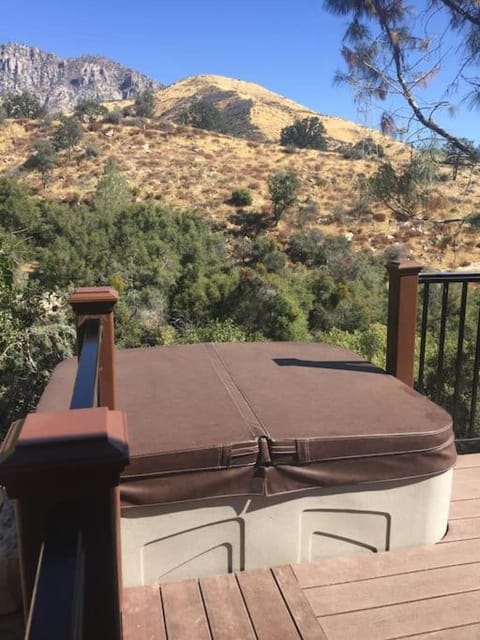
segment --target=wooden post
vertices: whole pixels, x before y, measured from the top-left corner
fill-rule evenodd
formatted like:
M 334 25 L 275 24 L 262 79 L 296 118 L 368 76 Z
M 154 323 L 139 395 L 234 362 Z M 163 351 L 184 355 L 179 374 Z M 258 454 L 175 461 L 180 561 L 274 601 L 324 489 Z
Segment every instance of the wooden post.
M 386 371 L 398 378 L 409 386 L 413 386 L 417 307 L 418 275 L 423 268 L 420 264 L 407 261 L 394 261 L 387 264 L 389 280 Z
M 118 298 L 116 290 L 110 287 L 94 287 L 90 288 L 79 288 L 68 298 L 76 317 L 77 337 L 77 344 L 81 347 L 81 331 L 83 322 L 88 318 L 95 317 L 101 318 L 102 326 L 102 339 L 99 368 L 99 404 L 112 410 L 116 409 L 115 385 L 114 340 L 114 323 L 113 310 Z
M 23 596 L 26 615 L 31 603 L 39 556 L 52 515 L 59 508 L 67 506 L 76 516 L 84 543 L 85 554 L 83 630 L 85 638 L 101 638 L 105 640 L 121 640 L 121 576 L 119 564 L 119 505 L 117 497 L 120 472 L 128 462 L 128 444 L 126 430 L 126 419 L 123 413 L 100 408 L 29 414 L 24 421 L 19 421 L 12 426 L 0 450 L 0 482 L 6 486 L 9 497 L 17 499 L 17 521 Z

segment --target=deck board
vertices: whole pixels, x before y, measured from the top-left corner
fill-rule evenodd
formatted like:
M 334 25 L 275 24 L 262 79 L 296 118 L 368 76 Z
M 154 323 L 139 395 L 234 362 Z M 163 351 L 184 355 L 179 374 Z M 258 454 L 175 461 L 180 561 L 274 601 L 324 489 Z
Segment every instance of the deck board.
M 280 591 L 270 570 L 259 569 L 236 574 L 237 578 L 256 632 L 258 640 L 297 640 L 301 638 L 293 621 Z
M 291 616 L 303 640 L 327 640 L 316 619 L 313 611 L 307 599 L 301 590 L 290 565 L 283 567 L 277 567 L 272 570 L 273 575 L 281 591 L 288 608 Z
M 166 640 L 163 611 L 160 595 L 160 591 L 158 587 L 135 587 L 124 590 L 123 607 L 123 640 Z
M 476 640 L 480 637 L 480 453 L 462 456 L 455 470 L 448 532 L 442 543 L 375 554 L 329 559 L 311 563 L 241 572 L 236 574 L 165 584 L 160 588 L 142 587 L 125 597 L 125 640 L 182 640 L 189 638 L 216 640 L 379 640 Z M 142 604 L 141 589 L 146 589 L 146 604 Z
M 191 640 L 193 636 L 197 640 L 211 640 L 212 638 L 197 579 L 192 579 L 179 582 L 167 583 L 161 586 L 161 592 L 164 609 L 166 631 L 168 640 Z
M 449 595 L 453 592 L 462 592 L 473 591 L 480 588 L 480 562 L 472 564 L 436 569 L 405 574 L 387 577 L 307 589 L 305 593 L 316 616 L 323 616 L 395 604 L 413 602 L 425 599 Z
M 229 573 L 228 575 L 224 575 L 207 577 L 200 580 L 200 586 L 212 636 L 216 640 L 229 640 L 236 637 L 248 640 L 255 640 L 256 636 L 235 576 Z
M 480 622 L 480 591 L 474 591 L 407 603 L 403 603 L 390 606 L 370 608 L 355 612 L 348 612 L 337 615 L 322 617 L 320 620 L 329 640 L 388 640 L 421 633 L 426 633 L 452 627 Z

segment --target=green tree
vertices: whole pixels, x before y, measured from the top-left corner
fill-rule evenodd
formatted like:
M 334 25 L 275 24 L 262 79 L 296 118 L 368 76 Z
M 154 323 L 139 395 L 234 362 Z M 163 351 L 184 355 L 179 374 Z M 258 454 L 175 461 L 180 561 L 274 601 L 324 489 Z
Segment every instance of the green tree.
M 135 114 L 139 117 L 152 118 L 155 114 L 155 107 L 156 103 L 155 99 L 155 95 L 153 91 L 149 89 L 144 89 L 135 99 L 134 106 Z
M 107 217 L 115 216 L 131 202 L 131 193 L 127 182 L 114 162 L 108 161 L 104 168 L 103 174 L 97 185 L 94 197 L 94 207 L 102 216 Z
M 2 105 L 7 117 L 16 119 L 23 118 L 29 118 L 36 119 L 45 115 L 45 109 L 35 95 L 27 91 L 24 91 L 20 93 L 9 92 L 2 98 Z
M 286 210 L 296 204 L 297 200 L 297 194 L 300 186 L 300 182 L 296 173 L 292 171 L 282 171 L 268 177 L 268 184 L 271 201 L 272 203 L 273 215 L 276 225 Z
M 452 180 L 455 181 L 457 177 L 460 166 L 472 165 L 472 161 L 477 163 L 480 162 L 480 149 L 476 149 L 474 142 L 465 138 L 460 138 L 463 144 L 470 149 L 469 153 L 464 152 L 451 142 L 447 142 L 443 147 L 443 151 L 445 156 L 445 162 L 452 166 Z
M 79 121 L 76 117 L 62 117 L 60 123 L 54 132 L 53 137 L 53 144 L 56 150 L 67 150 L 70 158 L 72 148 L 81 140 L 83 133 L 83 128 Z
M 437 169 L 435 163 L 425 154 L 413 156 L 408 164 L 401 169 L 396 170 L 390 162 L 385 162 L 381 164 L 374 175 L 361 185 L 366 196 L 381 202 L 400 220 L 407 220 L 419 216 L 426 216 L 426 209 L 431 195 L 432 187 L 437 178 Z
M 74 329 L 65 312 L 65 301 L 54 292 L 43 292 L 37 285 L 19 277 L 18 268 L 22 250 L 19 238 L 11 234 L 0 233 L 0 325 L 2 329 L 0 333 L 0 438 L 13 420 L 23 417 L 27 412 L 33 409 L 47 381 L 54 366 L 61 360 L 71 355 L 74 342 Z
M 83 120 L 95 120 L 103 118 L 108 114 L 108 109 L 103 105 L 96 101 L 87 99 L 79 101 L 75 107 L 74 112 L 75 116 Z
M 216 106 L 206 99 L 200 99 L 192 104 L 189 108 L 180 114 L 177 119 L 178 124 L 184 124 L 211 131 L 215 131 L 221 133 L 227 133 L 227 124 L 222 112 Z
M 379 158 L 383 158 L 385 154 L 383 146 L 377 142 L 371 137 L 367 137 L 350 146 L 343 152 L 343 157 L 350 159 Z
M 318 117 L 308 117 L 301 120 L 297 120 L 291 125 L 287 126 L 281 130 L 280 143 L 285 146 L 289 145 L 293 145 L 300 148 L 306 148 L 320 150 L 324 150 L 327 148 L 326 133 L 325 127 Z
M 33 152 L 24 163 L 24 167 L 28 170 L 38 171 L 41 175 L 42 183 L 45 188 L 49 181 L 53 170 L 57 165 L 58 161 L 55 147 L 50 140 L 40 140 L 32 146 Z
M 405 0 L 324 0 L 325 7 L 334 14 L 351 18 L 343 39 L 342 54 L 347 70 L 336 73 L 336 81 L 353 87 L 357 100 L 387 100 L 393 96 L 402 96 L 408 107 L 407 120 L 412 114 L 419 124 L 468 155 L 472 149 L 460 138 L 440 124 L 437 116 L 440 111 L 448 112 L 454 106 L 448 101 L 456 93 L 473 106 L 480 106 L 480 85 L 476 68 L 480 60 L 480 3 L 476 0 L 438 0 L 409 3 Z M 398 129 L 391 111 L 384 111 L 381 122 L 384 132 L 393 133 Z M 450 23 L 450 38 L 437 32 L 441 13 Z M 451 71 L 447 70 L 438 78 L 443 62 L 448 57 Z M 451 39 L 458 35 L 457 47 Z M 431 98 L 436 88 L 437 97 Z
M 236 323 L 243 327 L 248 334 L 259 332 L 268 339 L 275 340 L 308 340 L 308 327 L 307 318 L 295 291 L 289 287 L 288 281 L 282 276 L 271 273 L 262 273 L 261 269 L 242 268 L 236 287 L 232 290 L 227 300 L 227 306 L 229 313 Z

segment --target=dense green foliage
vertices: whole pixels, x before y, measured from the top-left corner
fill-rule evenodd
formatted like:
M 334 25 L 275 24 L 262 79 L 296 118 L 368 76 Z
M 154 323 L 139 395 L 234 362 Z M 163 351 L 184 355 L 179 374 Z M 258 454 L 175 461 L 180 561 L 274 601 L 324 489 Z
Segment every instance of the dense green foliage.
M 428 154 L 418 154 L 413 156 L 408 164 L 401 169 L 395 169 L 389 161 L 381 163 L 375 174 L 363 183 L 364 197 L 381 202 L 392 212 L 397 219 L 404 220 L 418 216 L 424 216 L 427 212 L 430 197 L 433 185 L 437 179 L 437 167 Z
M 241 207 L 250 206 L 252 203 L 252 196 L 251 192 L 247 189 L 234 189 L 228 202 L 228 203 L 236 207 Z
M 287 126 L 281 130 L 280 143 L 285 146 L 292 145 L 296 147 L 320 150 L 326 150 L 327 146 L 326 135 L 326 130 L 323 124 L 318 117 L 308 117 L 301 120 L 297 120 L 291 125 Z
M 56 151 L 52 141 L 48 140 L 40 140 L 32 146 L 32 154 L 27 159 L 24 164 L 25 169 L 33 171 L 38 171 L 41 175 L 44 188 L 49 180 L 52 171 L 57 165 L 58 161 Z
M 134 106 L 134 110 L 135 114 L 139 117 L 152 118 L 155 113 L 155 95 L 152 90 L 146 89 L 139 94 L 135 99 Z
M 76 105 L 74 113 L 78 118 L 90 120 L 91 119 L 100 119 L 104 117 L 108 114 L 107 108 L 100 103 L 93 100 L 82 100 Z
M 189 108 L 180 114 L 177 119 L 177 123 L 189 125 L 194 127 L 211 131 L 215 131 L 219 133 L 228 133 L 228 127 L 223 114 L 214 104 L 204 99 L 200 99 L 192 104 Z
M 317 229 L 297 231 L 282 244 L 268 233 L 268 226 L 239 237 L 214 231 L 199 212 L 173 210 L 152 200 L 134 203 L 127 182 L 113 163 L 108 163 L 91 204 L 64 204 L 33 199 L 21 183 L 4 177 L 0 182 L 0 430 L 32 408 L 54 365 L 73 351 L 74 331 L 65 300 L 74 287 L 111 284 L 121 293 L 116 310 L 116 341 L 122 347 L 213 341 L 288 340 L 332 342 L 357 352 L 379 365 L 383 365 L 386 339 L 386 275 L 381 259 L 369 251 L 355 251 L 345 236 L 328 236 Z M 468 377 L 473 369 L 479 291 L 471 297 L 465 327 L 465 350 L 461 368 L 461 385 L 455 401 L 457 327 L 459 292 L 451 291 L 443 379 L 435 378 L 441 295 L 432 291 L 427 344 L 424 389 L 453 411 L 459 420 L 468 422 L 472 392 Z M 480 428 L 479 416 L 474 428 Z
M 69 151 L 79 142 L 83 135 L 83 129 L 78 119 L 74 117 L 62 117 L 60 123 L 55 130 L 53 136 L 53 144 L 56 150 L 65 150 Z
M 385 157 L 385 152 L 383 146 L 377 142 L 371 137 L 367 137 L 348 147 L 343 151 L 343 156 L 348 159 L 380 158 Z
M 295 234 L 286 249 L 269 235 L 261 233 L 244 239 L 241 260 L 234 241 L 213 230 L 198 212 L 172 210 L 152 200 L 134 204 L 126 182 L 114 165 L 108 164 L 91 205 L 56 203 L 32 199 L 21 184 L 11 179 L 0 179 L 0 232 L 2 240 L 2 281 L 3 344 L 0 374 L 4 425 L 32 406 L 53 365 L 72 349 L 73 335 L 62 302 L 73 287 L 111 284 L 120 291 L 120 301 L 115 309 L 118 345 L 127 347 L 212 340 L 319 340 L 325 331 L 364 332 L 372 323 L 385 321 L 385 274 L 381 262 L 369 253 L 355 252 L 345 239 L 307 233 Z M 13 395 L 11 385 L 17 386 Z
M 277 224 L 285 211 L 294 205 L 297 201 L 297 195 L 300 184 L 299 179 L 296 173 L 292 171 L 282 171 L 268 177 L 268 184 L 272 205 L 273 218 Z
M 45 109 L 36 96 L 27 91 L 24 91 L 18 94 L 16 93 L 7 93 L 2 99 L 2 108 L 7 117 L 16 119 L 23 118 L 39 118 L 45 115 Z
M 53 365 L 72 354 L 74 339 L 74 330 L 71 322 L 67 319 L 62 298 L 54 292 L 46 293 L 38 283 L 28 280 L 18 269 L 19 260 L 24 248 L 16 236 L 2 231 L 0 235 L 0 431 L 0 437 L 12 420 L 24 415 L 35 406 L 36 399 L 48 380 Z

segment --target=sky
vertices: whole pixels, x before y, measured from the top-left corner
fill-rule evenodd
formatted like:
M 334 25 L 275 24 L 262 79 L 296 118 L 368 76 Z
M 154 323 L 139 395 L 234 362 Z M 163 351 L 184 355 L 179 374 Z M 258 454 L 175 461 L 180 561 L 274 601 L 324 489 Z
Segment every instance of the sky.
M 323 114 L 340 116 L 373 127 L 378 125 L 384 105 L 375 105 L 359 110 L 349 87 L 332 86 L 335 70 L 343 67 L 339 52 L 347 20 L 325 13 L 322 0 L 118 0 L 18 0 L 10 2 L 1 1 L 0 43 L 18 42 L 35 46 L 65 58 L 88 54 L 105 56 L 142 72 L 163 84 L 169 84 L 188 76 L 202 74 L 215 74 L 255 82 Z M 441 122 L 457 135 L 471 139 L 480 145 L 479 112 L 461 108 L 454 119 L 440 116 Z M 455 71 L 455 54 L 453 50 L 444 63 L 445 73 Z M 439 32 L 446 26 L 438 24 Z

